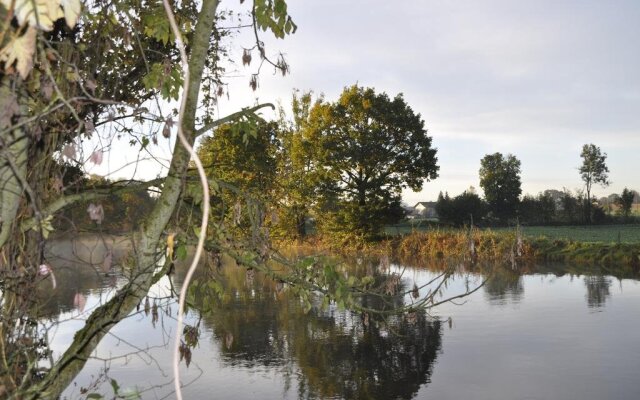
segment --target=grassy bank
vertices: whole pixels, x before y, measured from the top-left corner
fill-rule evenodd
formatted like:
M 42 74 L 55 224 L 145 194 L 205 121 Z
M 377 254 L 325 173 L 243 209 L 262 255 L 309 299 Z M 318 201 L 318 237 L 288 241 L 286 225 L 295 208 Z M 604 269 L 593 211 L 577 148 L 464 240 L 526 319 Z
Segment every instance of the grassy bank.
M 325 251 L 347 255 L 362 254 L 390 254 L 400 258 L 445 259 L 452 259 L 516 263 L 544 262 L 548 261 L 587 264 L 640 266 L 640 241 L 629 243 L 618 243 L 614 241 L 582 241 L 527 235 L 526 231 L 519 235 L 513 230 L 475 230 L 471 233 L 465 230 L 451 230 L 440 230 L 417 231 L 401 236 L 397 236 L 374 242 L 361 242 L 354 238 L 338 240 L 331 238 L 314 237 L 303 243 L 299 243 L 292 246 L 307 250 Z
M 523 235 L 531 239 L 543 237 L 549 239 L 556 239 L 580 242 L 594 242 L 631 244 L 640 243 L 640 225 L 633 224 L 627 225 L 606 225 L 584 226 L 540 226 L 522 227 Z
M 590 225 L 558 226 L 520 226 L 524 236 L 531 239 L 535 238 L 544 237 L 550 239 L 555 239 L 570 240 L 582 242 L 625 243 L 640 243 L 640 224 L 618 224 L 614 225 Z M 394 225 L 389 225 L 385 227 L 384 234 L 390 236 L 401 236 L 418 232 L 429 232 L 435 230 L 447 230 L 456 231 L 456 229 L 439 226 L 437 222 L 424 220 L 410 220 Z M 498 228 L 498 227 L 489 229 L 493 231 L 505 232 L 514 231 L 513 227 Z

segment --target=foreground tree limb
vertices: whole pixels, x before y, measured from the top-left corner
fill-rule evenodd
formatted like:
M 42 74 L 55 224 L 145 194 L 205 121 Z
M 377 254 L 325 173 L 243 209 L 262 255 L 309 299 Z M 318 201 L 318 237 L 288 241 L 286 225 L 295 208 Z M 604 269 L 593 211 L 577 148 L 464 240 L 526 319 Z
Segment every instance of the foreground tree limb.
M 141 227 L 133 236 L 136 250 L 136 273 L 131 281 L 125 286 L 108 302 L 94 311 L 83 328 L 75 336 L 72 344 L 40 383 L 29 389 L 27 398 L 57 398 L 84 366 L 87 360 L 108 330 L 129 314 L 146 294 L 153 283 L 154 271 L 156 267 L 156 257 L 159 240 L 178 202 L 182 187 L 183 178 L 187 170 L 191 155 L 180 142 L 176 141 L 169 171 L 164 183 L 162 192 L 155 206 Z M 208 50 L 210 36 L 219 2 L 218 0 L 204 0 L 202 6 L 191 42 L 191 52 L 189 62 L 190 77 L 187 92 L 182 94 L 186 97 L 184 117 L 181 122 L 184 136 L 192 146 L 196 136 L 195 119 L 201 82 Z

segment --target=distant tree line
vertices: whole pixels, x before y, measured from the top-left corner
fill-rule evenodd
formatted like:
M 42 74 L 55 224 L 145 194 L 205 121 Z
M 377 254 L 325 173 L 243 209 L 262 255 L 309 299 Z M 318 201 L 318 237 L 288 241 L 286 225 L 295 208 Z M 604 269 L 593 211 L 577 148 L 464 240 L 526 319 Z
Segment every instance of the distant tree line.
M 578 190 L 574 193 L 568 190 L 546 190 L 536 196 L 527 194 L 521 197 L 520 161 L 511 154 L 504 156 L 500 153 L 486 155 L 481 161 L 480 174 L 480 183 L 485 195 L 483 200 L 473 189 L 454 197 L 440 193 L 435 207 L 441 221 L 458 226 L 472 223 L 490 225 L 499 225 L 519 223 L 534 225 L 632 222 L 637 220 L 633 215 L 633 203 L 640 200 L 637 192 L 626 188 L 620 193 L 598 200 L 592 194 L 592 188 L 595 183 L 604 187 L 609 185 L 606 153 L 602 153 L 599 147 L 592 144 L 585 144 L 581 152 L 582 164 L 578 170 L 585 185 L 583 190 Z

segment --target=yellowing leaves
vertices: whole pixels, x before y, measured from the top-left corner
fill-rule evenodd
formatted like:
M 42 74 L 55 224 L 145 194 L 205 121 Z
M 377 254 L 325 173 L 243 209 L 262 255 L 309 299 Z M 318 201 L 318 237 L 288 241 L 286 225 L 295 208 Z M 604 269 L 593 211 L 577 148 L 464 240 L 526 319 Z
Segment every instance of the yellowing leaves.
M 72 28 L 76 25 L 81 11 L 81 5 L 80 0 L 0 0 L 4 4 L 7 9 L 11 9 L 12 3 L 15 1 L 15 5 L 13 10 L 16 18 L 21 26 L 27 23 L 32 27 L 37 27 L 42 30 L 49 31 L 53 29 L 54 22 L 60 18 L 64 17 L 69 27 Z
M 27 22 L 30 27 L 37 27 L 43 30 L 48 31 L 52 30 L 54 21 L 64 16 L 59 0 L 15 0 L 14 14 L 20 25 L 24 26 Z M 3 4 L 10 10 L 12 0 L 2 0 Z
M 81 11 L 81 7 L 80 0 L 61 0 L 60 3 L 64 10 L 64 14 L 65 20 L 67 24 L 72 29 L 76 24 L 79 18 Z
M 16 38 L 0 51 L 0 61 L 4 61 L 5 65 L 5 70 L 16 62 L 16 69 L 23 79 L 27 77 L 33 66 L 33 57 L 35 50 L 36 37 L 37 33 L 36 29 L 30 27 L 25 34 Z
M 4 71 L 9 71 L 15 62 L 17 71 L 24 80 L 33 68 L 33 59 L 37 34 L 37 29 L 51 31 L 56 20 L 64 17 L 68 26 L 72 28 L 76 25 L 81 11 L 81 5 L 80 0 L 0 0 L 3 5 L 9 10 L 13 10 L 14 15 L 21 27 L 28 25 L 26 33 L 16 37 L 0 50 L 0 61 L 4 62 Z

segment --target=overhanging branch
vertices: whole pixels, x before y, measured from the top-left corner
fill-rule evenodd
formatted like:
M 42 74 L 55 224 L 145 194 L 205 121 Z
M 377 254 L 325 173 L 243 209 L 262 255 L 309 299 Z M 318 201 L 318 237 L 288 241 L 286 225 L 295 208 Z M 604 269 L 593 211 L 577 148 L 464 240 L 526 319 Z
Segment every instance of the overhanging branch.
M 216 127 L 228 122 L 230 122 L 240 118 L 243 116 L 254 113 L 258 110 L 269 106 L 273 110 L 275 110 L 275 106 L 271 103 L 263 103 L 250 108 L 247 108 L 214 121 L 200 128 L 195 131 L 196 136 L 199 136 Z

